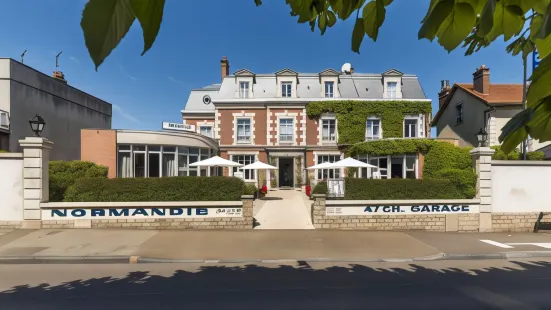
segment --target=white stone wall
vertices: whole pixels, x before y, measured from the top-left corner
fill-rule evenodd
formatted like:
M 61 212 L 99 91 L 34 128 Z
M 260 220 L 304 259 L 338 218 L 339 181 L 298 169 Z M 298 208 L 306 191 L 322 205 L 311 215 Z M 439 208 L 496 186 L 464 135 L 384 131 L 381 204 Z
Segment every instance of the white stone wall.
M 10 224 L 5 222 L 22 221 L 23 205 L 23 153 L 0 153 L 0 193 L 0 228 Z

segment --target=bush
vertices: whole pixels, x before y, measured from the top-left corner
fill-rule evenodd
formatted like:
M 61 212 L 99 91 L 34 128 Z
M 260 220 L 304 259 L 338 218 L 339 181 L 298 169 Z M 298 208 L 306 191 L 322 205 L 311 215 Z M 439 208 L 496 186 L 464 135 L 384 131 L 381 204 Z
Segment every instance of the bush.
M 446 142 L 435 142 L 431 146 L 428 152 L 426 153 L 424 161 L 423 178 L 434 178 L 440 170 L 450 169 L 472 170 L 472 159 L 469 153 L 470 148 L 462 148 Z
M 467 199 L 471 199 L 475 197 L 476 193 L 476 188 L 477 176 L 473 169 L 455 169 L 444 169 L 437 172 L 434 176 L 435 179 L 440 179 L 447 180 L 454 184 L 459 191 L 463 194 L 463 198 Z
M 345 178 L 345 195 L 344 199 L 349 200 L 393 200 L 432 199 L 461 199 L 465 197 L 456 187 L 453 183 L 447 180 L 440 180 L 392 179 L 369 179 Z
M 502 151 L 500 146 L 494 146 L 490 148 L 495 149 L 495 153 L 491 156 L 493 160 L 522 160 L 521 152 L 520 151 L 516 149 L 507 154 L 506 154 Z M 526 160 L 544 160 L 545 155 L 543 152 L 535 151 L 533 152 L 527 152 L 526 155 Z
M 107 179 L 96 178 L 92 179 L 81 179 L 76 181 L 66 192 L 64 201 L 73 202 L 102 202 L 157 201 L 236 201 L 241 200 L 241 197 L 245 190 L 245 184 L 241 179 L 232 177 L 166 177 L 164 178 L 129 178 Z
M 529 160 L 544 160 L 545 156 L 545 153 L 540 151 L 535 151 L 533 152 L 527 152 L 526 155 L 526 159 Z
M 328 193 L 328 189 L 327 182 L 325 181 L 319 181 L 314 187 L 312 191 L 312 194 L 323 194 L 327 195 Z
M 251 183 L 246 183 L 244 189 L 244 195 L 255 195 L 258 191 L 258 189 L 255 184 Z
M 86 178 L 107 178 L 108 168 L 91 162 L 83 161 L 51 161 L 49 164 L 49 201 L 54 202 L 63 201 L 67 188 L 74 184 L 76 180 Z

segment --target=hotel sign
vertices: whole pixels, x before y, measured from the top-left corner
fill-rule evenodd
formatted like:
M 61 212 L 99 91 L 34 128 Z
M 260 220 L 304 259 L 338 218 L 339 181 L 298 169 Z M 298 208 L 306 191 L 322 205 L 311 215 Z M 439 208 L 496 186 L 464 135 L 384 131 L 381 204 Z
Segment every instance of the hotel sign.
M 335 216 L 380 215 L 413 215 L 418 214 L 422 215 L 437 214 L 456 214 L 475 213 L 479 213 L 479 205 L 448 205 L 424 205 L 406 206 L 402 205 L 398 206 L 396 205 L 374 206 L 334 207 L 326 207 L 326 216 Z
M 195 132 L 195 126 L 181 123 L 177 123 L 163 122 L 162 124 L 162 128 L 165 130 L 185 131 L 190 131 Z
M 65 220 L 84 219 L 88 220 L 115 219 L 155 219 L 198 218 L 227 217 L 243 217 L 242 207 L 226 208 L 174 208 L 64 208 L 42 209 L 42 220 Z

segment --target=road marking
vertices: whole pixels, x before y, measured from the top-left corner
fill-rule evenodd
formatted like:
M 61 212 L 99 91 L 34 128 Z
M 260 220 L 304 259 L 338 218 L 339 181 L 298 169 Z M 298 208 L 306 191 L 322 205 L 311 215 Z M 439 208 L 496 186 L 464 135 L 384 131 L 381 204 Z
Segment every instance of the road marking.
M 507 244 L 501 243 L 495 241 L 489 240 L 479 240 L 482 242 L 490 244 L 498 247 L 505 248 L 514 248 L 514 247 Z
M 508 243 L 508 245 L 531 245 L 540 247 L 548 249 L 551 249 L 551 243 Z
M 535 309 L 534 307 L 521 302 L 504 295 L 492 292 L 481 287 L 463 287 L 457 288 L 462 292 L 469 297 L 481 303 L 489 305 L 498 309 L 530 310 Z

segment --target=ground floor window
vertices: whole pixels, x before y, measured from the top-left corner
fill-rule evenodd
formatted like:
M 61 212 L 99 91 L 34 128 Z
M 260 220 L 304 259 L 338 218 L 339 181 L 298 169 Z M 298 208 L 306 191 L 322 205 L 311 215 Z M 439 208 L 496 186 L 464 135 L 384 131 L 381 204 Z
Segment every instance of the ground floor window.
M 341 169 L 317 169 L 316 175 L 318 180 L 331 179 L 338 179 L 342 177 L 341 174 Z M 327 163 L 333 163 L 338 161 L 342 158 L 341 157 L 340 155 L 318 155 L 317 158 L 316 164 Z
M 242 164 L 243 166 L 254 163 L 256 160 L 256 155 L 231 155 L 232 161 Z M 243 173 L 243 179 L 246 181 L 252 181 L 256 179 L 256 175 L 255 170 L 243 169 L 242 169 L 238 167 L 234 167 L 233 169 L 233 173 L 239 172 L 238 171 Z
M 417 179 L 417 155 L 404 155 L 382 156 L 369 156 L 364 154 L 358 156 L 357 159 L 361 161 L 378 167 L 380 169 L 374 169 L 364 168 L 359 170 L 359 177 L 364 178 L 372 178 L 378 173 L 381 178 L 404 178 Z
M 170 146 L 152 145 L 118 145 L 117 164 L 117 177 L 125 178 L 130 177 L 165 177 L 178 176 L 208 176 L 207 168 L 190 167 L 188 165 L 211 157 L 211 150 L 207 149 Z

